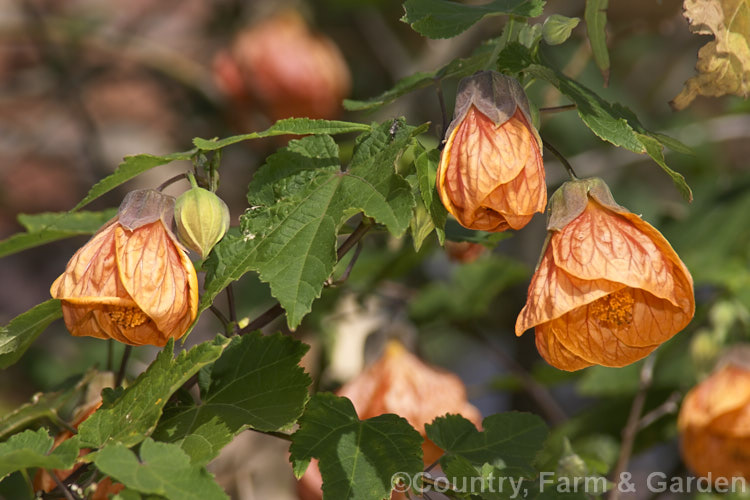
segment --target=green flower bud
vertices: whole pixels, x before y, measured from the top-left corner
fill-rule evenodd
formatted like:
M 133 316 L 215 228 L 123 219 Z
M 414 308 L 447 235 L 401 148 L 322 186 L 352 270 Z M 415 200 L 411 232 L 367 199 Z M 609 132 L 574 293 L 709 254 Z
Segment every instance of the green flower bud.
M 555 14 L 548 17 L 545 21 L 542 28 L 542 35 L 546 43 L 550 45 L 559 45 L 566 41 L 570 36 L 573 29 L 579 24 L 580 20 L 579 18 L 571 18 Z
M 180 240 L 189 248 L 198 252 L 204 260 L 216 244 L 223 238 L 229 227 L 229 211 L 227 205 L 215 194 L 194 184 L 192 188 L 177 198 L 175 205 L 175 218 Z M 195 182 L 191 178 L 191 183 Z

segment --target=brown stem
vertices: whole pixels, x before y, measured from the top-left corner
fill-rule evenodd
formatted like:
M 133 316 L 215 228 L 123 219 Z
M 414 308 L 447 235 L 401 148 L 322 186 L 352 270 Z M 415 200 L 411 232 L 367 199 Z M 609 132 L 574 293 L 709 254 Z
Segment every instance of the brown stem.
M 58 488 L 62 493 L 67 500 L 78 500 L 78 497 L 73 495 L 73 494 L 63 483 L 58 477 L 53 470 L 47 470 L 48 475 L 53 479 Z
M 476 331 L 472 331 L 473 335 L 492 351 L 504 367 L 519 379 L 524 389 L 534 400 L 552 425 L 558 425 L 567 420 L 567 415 L 545 387 L 540 384 L 530 375 L 526 369 L 504 351 L 481 333 Z
M 539 113 L 553 113 L 562 112 L 578 108 L 576 104 L 568 104 L 566 105 L 547 107 L 543 107 L 539 108 Z
M 631 456 L 635 438 L 639 430 L 639 425 L 648 390 L 651 385 L 653 378 L 653 370 L 655 362 L 655 356 L 649 356 L 645 361 L 640 373 L 640 383 L 638 391 L 635 396 L 633 401 L 626 425 L 622 433 L 622 441 L 619 456 L 611 477 L 613 482 L 617 483 L 622 475 L 626 470 Z M 615 487 L 610 491 L 609 500 L 619 500 L 619 488 Z
M 236 335 L 239 333 L 239 328 L 237 320 L 237 316 L 235 304 L 235 300 L 233 288 L 232 283 L 229 283 L 225 289 L 228 303 L 229 316 L 229 320 L 233 330 L 233 334 Z
M 132 345 L 126 345 L 123 354 L 121 361 L 119 370 L 115 382 L 114 387 L 119 387 L 122 383 L 125 377 L 127 366 L 128 361 L 132 350 Z
M 442 149 L 444 145 L 445 135 L 447 131 L 448 123 L 447 112 L 444 98 L 441 85 L 439 79 L 436 83 L 436 91 L 438 99 L 440 106 L 442 121 L 442 128 L 440 132 L 439 143 L 439 149 L 443 150 Z
M 156 188 L 156 191 L 160 192 L 164 190 L 164 189 L 172 184 L 184 179 L 188 179 L 187 173 L 181 173 L 170 178 L 165 181 Z
M 565 157 L 554 147 L 550 143 L 543 139 L 542 140 L 543 144 L 545 148 L 549 150 L 561 163 L 565 168 L 572 180 L 577 180 L 578 178 L 575 173 L 571 165 Z
M 229 333 L 228 332 L 229 327 L 230 323 L 229 319 L 223 314 L 224 313 L 212 304 L 209 309 L 223 325 L 225 332 Z

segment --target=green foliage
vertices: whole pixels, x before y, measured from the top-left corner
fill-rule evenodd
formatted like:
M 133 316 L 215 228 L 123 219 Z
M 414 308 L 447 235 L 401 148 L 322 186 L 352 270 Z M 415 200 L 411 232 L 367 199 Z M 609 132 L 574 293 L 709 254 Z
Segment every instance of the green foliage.
M 97 448 L 112 443 L 121 443 L 127 446 L 132 446 L 140 442 L 153 431 L 162 414 L 162 410 L 170 397 L 177 389 L 204 366 L 218 359 L 228 342 L 224 337 L 218 336 L 215 340 L 202 343 L 187 351 L 182 352 L 173 359 L 173 342 L 172 338 L 147 370 L 143 373 L 126 389 L 118 393 L 110 390 L 104 390 L 102 407 L 79 426 L 79 437 L 84 445 Z
M 153 436 L 158 440 L 176 443 L 187 453 L 193 464 L 204 464 L 216 456 L 221 448 L 230 442 L 235 435 L 248 427 L 263 431 L 280 431 L 290 428 L 301 414 L 308 396 L 309 377 L 298 364 L 307 349 L 306 345 L 280 334 L 265 337 L 256 332 L 232 340 L 210 370 L 210 381 L 201 392 L 201 405 L 181 404 L 167 409 Z
M 607 11 L 609 0 L 586 0 L 584 17 L 587 29 L 588 36 L 591 46 L 594 59 L 604 78 L 605 87 L 609 80 L 610 64 L 609 53 L 607 45 L 606 36 Z
M 68 439 L 52 450 L 54 440 L 50 437 L 45 429 L 39 429 L 36 431 L 28 430 L 10 437 L 6 442 L 0 443 L 0 480 L 15 471 L 36 467 L 51 469 L 67 469 L 72 467 L 78 455 L 80 446 L 76 437 Z
M 16 362 L 36 339 L 47 327 L 51 323 L 62 316 L 60 301 L 55 299 L 51 299 L 36 306 L 15 318 L 6 326 L 0 327 L 0 368 L 4 369 Z
M 173 444 L 156 442 L 147 437 L 141 444 L 138 456 L 125 445 L 118 443 L 105 447 L 94 455 L 93 460 L 97 467 L 105 474 L 115 479 L 131 489 L 142 493 L 162 495 L 170 500 L 223 500 L 229 498 L 204 467 L 191 464 L 187 455 L 177 446 Z
M 99 212 L 54 213 L 30 214 L 20 214 L 17 219 L 26 229 L 26 233 L 18 233 L 0 242 L 0 257 L 4 257 L 21 251 L 55 241 L 79 235 L 86 235 L 95 233 L 99 228 L 115 215 L 116 208 Z
M 415 201 L 408 183 L 394 169 L 394 163 L 420 129 L 401 125 L 392 138 L 389 131 L 392 124 L 387 122 L 358 138 L 351 164 L 345 172 L 340 169 L 338 147 L 328 135 L 313 136 L 294 141 L 267 159 L 267 163 L 255 175 L 247 194 L 251 210 L 242 216 L 241 235 L 229 235 L 215 247 L 213 256 L 206 264 L 208 272 L 200 309 L 205 309 L 223 288 L 250 270 L 257 270 L 262 280 L 270 284 L 272 293 L 286 310 L 288 326 L 295 328 L 310 310 L 313 301 L 320 296 L 324 281 L 330 276 L 336 261 L 336 235 L 345 220 L 360 211 L 382 224 L 395 236 L 401 236 L 408 227 Z
M 541 15 L 545 0 L 494 0 L 488 3 L 479 5 L 465 4 L 448 0 L 406 0 L 404 4 L 405 14 L 401 20 L 411 25 L 411 26 L 417 32 L 430 38 L 449 38 L 459 35 L 484 17 L 489 16 L 507 15 L 521 17 L 535 17 Z
M 318 459 L 323 482 L 324 499 L 347 499 L 376 500 L 388 498 L 392 488 L 391 481 L 394 474 L 398 472 L 413 475 L 422 470 L 422 437 L 403 418 L 388 414 L 360 421 L 350 401 L 330 394 L 321 393 L 313 396 L 299 422 L 301 428 L 292 436 L 291 455 L 290 459 L 295 465 L 295 471 L 304 470 L 304 465 L 312 458 Z

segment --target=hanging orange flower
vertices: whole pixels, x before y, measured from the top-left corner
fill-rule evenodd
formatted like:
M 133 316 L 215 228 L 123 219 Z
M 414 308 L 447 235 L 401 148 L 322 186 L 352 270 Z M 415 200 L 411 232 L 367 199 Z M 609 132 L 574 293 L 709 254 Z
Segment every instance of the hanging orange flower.
M 665 238 L 653 227 L 615 202 L 605 183 L 600 178 L 566 182 L 551 198 L 548 225 L 548 236 L 542 258 L 530 284 L 527 301 L 516 322 L 516 333 L 519 337 L 528 329 L 534 327 L 538 352 L 552 365 L 560 369 L 572 371 L 596 364 L 615 367 L 624 366 L 643 358 L 686 326 L 693 317 L 695 309 L 692 276 Z
M 197 315 L 198 289 L 196 273 L 193 265 L 170 229 L 173 217 L 174 198 L 150 189 L 130 192 L 125 198 L 116 217 L 109 222 L 71 258 L 64 273 L 53 283 L 50 290 L 53 298 L 61 299 L 64 318 L 68 330 L 75 336 L 91 336 L 104 339 L 111 338 L 130 345 L 165 345 L 169 338 L 181 338 Z
M 453 120 L 449 126 L 437 173 L 437 187 L 442 203 L 460 224 L 470 229 L 499 232 L 510 228 L 519 230 L 530 221 L 534 213 L 543 212 L 547 199 L 541 140 L 531 121 L 528 100 L 520 84 L 513 78 L 491 71 L 484 71 L 463 79 L 459 84 Z
M 678 424 L 681 440 L 681 455 L 686 465 L 698 475 L 712 479 L 740 477 L 750 479 L 750 370 L 744 365 L 729 363 L 722 367 L 690 391 L 683 401 L 678 418 Z
M 481 425 L 481 415 L 478 409 L 468 402 L 464 384 L 456 375 L 426 364 L 412 354 L 398 341 L 392 340 L 387 345 L 381 358 L 356 377 L 339 389 L 336 393 L 351 400 L 361 420 L 388 413 L 396 414 L 406 419 L 425 439 L 423 445 L 423 459 L 426 466 L 436 461 L 444 452 L 426 437 L 425 424 L 430 423 L 437 417 L 447 414 L 460 414 L 477 426 Z M 300 498 L 306 500 L 320 499 L 322 480 L 314 460 L 299 483 Z M 405 498 L 400 494 L 394 493 L 393 498 Z

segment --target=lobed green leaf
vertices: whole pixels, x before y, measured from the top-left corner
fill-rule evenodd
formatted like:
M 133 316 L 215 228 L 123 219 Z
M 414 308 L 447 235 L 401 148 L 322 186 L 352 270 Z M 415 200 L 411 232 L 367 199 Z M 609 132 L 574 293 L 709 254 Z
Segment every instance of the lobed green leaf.
M 226 338 L 218 336 L 212 341 L 207 341 L 179 354 L 176 358 L 173 358 L 174 339 L 170 340 L 153 362 L 127 389 L 118 393 L 107 391 L 103 393 L 103 404 L 95 413 L 80 425 L 78 435 L 84 445 L 96 448 L 119 442 L 129 447 L 139 443 L 154 430 L 161 415 L 166 402 L 177 389 L 204 366 L 217 360 L 228 343 Z
M 46 328 L 51 323 L 62 316 L 60 301 L 56 299 L 51 299 L 36 306 L 15 318 L 6 326 L 0 327 L 0 368 L 4 369 L 18 361 L 27 349 Z
M 201 405 L 180 405 L 166 410 L 153 436 L 158 440 L 176 443 L 188 454 L 193 464 L 205 464 L 216 456 L 221 448 L 230 442 L 235 435 L 248 428 L 264 431 L 282 431 L 292 426 L 301 415 L 308 398 L 308 387 L 312 381 L 298 364 L 309 347 L 285 335 L 262 336 L 258 331 L 244 336 L 233 338 L 213 367 L 210 373 L 210 382 L 205 391 L 201 390 Z
M 53 438 L 49 436 L 46 429 L 41 428 L 35 431 L 28 430 L 10 437 L 6 442 L 0 443 L 0 480 L 15 471 L 36 467 L 51 469 L 68 469 L 73 466 L 78 455 L 80 447 L 78 439 L 74 437 L 63 442 L 56 448 L 52 450 L 54 442 Z
M 191 464 L 188 457 L 177 445 L 157 442 L 147 437 L 141 444 L 138 456 L 125 445 L 119 442 L 106 447 L 94 454 L 94 463 L 105 474 L 117 480 L 128 488 L 142 493 L 162 495 L 170 500 L 228 500 L 228 496 L 216 482 L 213 477 L 204 467 Z
M 323 499 L 349 499 L 376 500 L 390 498 L 392 476 L 398 472 L 412 476 L 422 470 L 422 436 L 404 419 L 392 414 L 385 414 L 362 421 L 358 419 L 355 409 L 349 400 L 327 393 L 319 393 L 312 397 L 300 421 L 300 428 L 293 434 L 290 459 L 295 465 L 295 470 L 302 470 L 302 465 L 312 458 L 318 459 L 320 472 L 323 479 Z
M 401 20 L 410 25 L 415 31 L 429 38 L 448 38 L 455 37 L 469 28 L 484 17 L 489 16 L 505 15 L 523 17 L 535 17 L 541 15 L 545 4 L 544 0 L 494 0 L 487 3 L 478 5 L 445 0 L 405 0 L 404 5 L 405 13 Z

